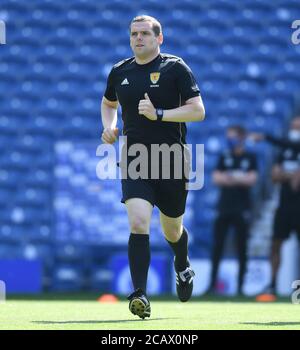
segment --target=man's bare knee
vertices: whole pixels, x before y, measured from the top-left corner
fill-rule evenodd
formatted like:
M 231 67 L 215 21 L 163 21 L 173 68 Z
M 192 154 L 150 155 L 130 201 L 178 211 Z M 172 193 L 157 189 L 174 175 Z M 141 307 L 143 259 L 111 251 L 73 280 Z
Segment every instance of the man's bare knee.
M 130 228 L 132 233 L 145 234 L 149 234 L 149 230 L 152 211 L 153 207 L 150 203 L 142 199 L 138 198 L 132 198 L 125 202 L 127 210 L 129 220 Z
M 177 242 L 180 238 L 182 233 L 183 227 L 183 223 L 182 225 L 183 219 L 183 215 L 177 218 L 172 218 L 165 215 L 161 212 L 160 213 L 160 220 L 161 224 L 164 234 L 165 238 L 170 242 L 173 243 Z
M 149 232 L 149 223 L 146 217 L 139 215 L 134 215 L 130 220 L 130 225 L 132 234 L 133 233 L 144 234 L 148 234 Z
M 182 229 L 179 225 L 179 227 L 176 227 L 165 229 L 164 234 L 166 239 L 171 242 L 173 243 L 177 242 L 180 238 L 182 233 Z

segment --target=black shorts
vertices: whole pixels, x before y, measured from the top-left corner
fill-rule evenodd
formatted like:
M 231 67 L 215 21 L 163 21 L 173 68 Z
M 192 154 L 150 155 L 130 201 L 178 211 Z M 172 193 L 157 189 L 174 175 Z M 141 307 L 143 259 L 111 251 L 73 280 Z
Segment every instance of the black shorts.
M 297 233 L 298 238 L 300 241 L 300 213 L 296 211 L 283 211 L 281 208 L 277 209 L 275 214 L 273 226 L 273 240 L 275 239 L 279 239 L 283 240 L 288 239 L 291 233 L 293 232 Z
M 141 198 L 158 207 L 161 212 L 165 215 L 174 218 L 178 217 L 184 214 L 188 190 L 188 179 L 184 176 L 190 168 L 190 160 L 189 155 L 184 147 L 181 147 L 180 160 L 177 167 L 182 170 L 180 176 L 175 175 L 174 166 L 174 159 L 171 159 L 169 164 L 165 164 L 160 158 L 158 162 L 150 156 L 146 160 L 147 170 L 144 178 L 139 177 L 136 179 L 128 175 L 129 164 L 134 161 L 136 157 L 127 156 L 127 164 L 122 161 L 120 166 L 122 170 L 122 192 L 123 194 L 121 202 L 123 203 L 127 200 L 133 198 Z M 157 177 L 152 178 L 151 173 L 153 169 L 157 169 Z M 169 171 L 169 175 L 167 178 L 162 174 L 167 168 Z M 122 160 L 123 160 L 126 150 L 125 146 L 122 151 Z M 151 153 L 148 148 L 149 156 Z
M 186 188 L 186 180 L 170 179 L 162 179 L 158 180 L 148 179 L 139 179 L 134 180 L 132 179 L 122 179 L 122 190 L 123 196 L 121 201 L 122 203 L 131 198 L 141 198 L 151 203 L 154 207 L 155 204 L 163 214 L 169 217 L 175 218 L 184 214 L 185 210 L 186 202 L 188 191 Z

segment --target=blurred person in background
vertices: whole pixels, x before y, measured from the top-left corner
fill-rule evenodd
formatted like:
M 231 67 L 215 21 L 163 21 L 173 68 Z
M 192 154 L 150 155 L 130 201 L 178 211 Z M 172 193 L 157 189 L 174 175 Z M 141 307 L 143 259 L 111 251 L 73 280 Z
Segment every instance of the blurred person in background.
M 271 143 L 272 145 L 277 146 L 283 148 L 290 148 L 294 150 L 295 151 L 300 151 L 300 116 L 296 116 L 291 120 L 289 130 L 287 137 L 283 138 L 276 137 L 270 134 L 254 132 L 249 133 L 247 137 L 251 140 L 256 141 L 265 141 Z
M 226 237 L 231 227 L 235 229 L 235 240 L 237 249 L 239 265 L 238 282 L 238 293 L 243 295 L 242 290 L 246 270 L 247 256 L 247 244 L 249 225 L 251 202 L 250 195 L 250 190 L 255 184 L 257 180 L 257 163 L 255 155 L 245 150 L 245 143 L 246 131 L 242 126 L 232 126 L 227 129 L 227 136 L 228 150 L 220 156 L 217 167 L 213 174 L 213 180 L 216 185 L 220 187 L 220 196 L 218 204 L 218 213 L 214 225 L 214 231 L 212 257 L 212 266 L 210 284 L 209 288 L 206 293 L 217 293 L 216 284 L 219 266 L 224 248 Z
M 160 47 L 163 42 L 163 37 L 161 25 L 155 18 L 148 16 L 138 16 L 131 21 L 130 28 L 130 43 L 134 56 L 117 63 L 112 69 L 108 77 L 107 86 L 101 105 L 102 122 L 104 127 L 102 138 L 103 143 L 113 144 L 116 140 L 119 132 L 116 128 L 118 103 L 122 108 L 122 119 L 124 123 L 123 134 L 127 136 L 127 144 L 128 148 L 133 145 L 143 145 L 149 150 L 153 144 L 179 145 L 183 153 L 185 148 L 186 127 L 185 122 L 202 121 L 204 117 L 204 109 L 198 86 L 192 72 L 182 59 L 173 55 L 160 53 Z M 174 264 L 176 275 L 176 288 L 178 297 L 182 301 L 188 301 L 192 294 L 194 272 L 191 267 L 188 257 L 188 234 L 183 225 L 183 218 L 188 190 L 186 185 L 188 180 L 184 175 L 180 178 L 160 179 L 131 178 L 129 174 L 127 178 L 122 178 L 122 201 L 126 206 L 130 228 L 130 233 L 128 245 L 128 254 L 129 264 L 134 291 L 128 298 L 130 311 L 141 318 L 150 317 L 151 308 L 146 289 L 148 271 L 150 263 L 150 251 L 149 240 L 150 222 L 154 204 L 159 208 L 162 229 L 165 237 L 175 255 Z M 148 164 L 148 168 L 155 166 L 151 159 Z M 128 164 L 136 158 L 128 156 Z M 125 173 L 130 167 L 126 164 Z M 121 169 L 124 163 L 122 158 Z
M 272 300 L 276 297 L 277 289 L 277 277 L 280 264 L 281 247 L 284 241 L 289 238 L 290 234 L 295 231 L 299 241 L 300 237 L 300 117 L 298 116 L 291 120 L 287 138 L 280 139 L 268 135 L 253 133 L 248 136 L 255 140 L 265 140 L 281 148 L 280 153 L 272 169 L 272 179 L 275 184 L 281 184 L 279 204 L 274 216 L 272 241 L 271 250 L 271 283 L 266 287 L 261 296 L 267 298 L 268 295 Z

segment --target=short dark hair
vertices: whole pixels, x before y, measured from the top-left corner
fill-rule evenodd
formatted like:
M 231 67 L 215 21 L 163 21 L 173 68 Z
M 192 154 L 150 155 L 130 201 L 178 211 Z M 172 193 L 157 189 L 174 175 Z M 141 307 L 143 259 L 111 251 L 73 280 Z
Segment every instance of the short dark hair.
M 141 16 L 137 16 L 131 21 L 129 30 L 131 30 L 131 27 L 132 23 L 139 22 L 144 22 L 146 21 L 151 22 L 152 26 L 152 29 L 155 35 L 155 36 L 159 36 L 162 32 L 162 27 L 160 23 L 156 18 L 146 15 L 139 15 Z
M 236 132 L 237 132 L 237 134 L 241 137 L 245 137 L 246 133 L 246 129 L 243 126 L 239 125 L 232 125 L 227 128 L 227 131 L 232 130 Z

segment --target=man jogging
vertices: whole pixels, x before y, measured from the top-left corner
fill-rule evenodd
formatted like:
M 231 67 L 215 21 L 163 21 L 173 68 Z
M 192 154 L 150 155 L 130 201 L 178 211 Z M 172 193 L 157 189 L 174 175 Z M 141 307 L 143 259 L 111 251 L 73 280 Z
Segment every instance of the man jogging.
M 191 71 L 181 58 L 172 55 L 160 53 L 160 45 L 164 42 L 160 23 L 155 18 L 148 16 L 138 16 L 131 21 L 130 28 L 130 45 L 135 57 L 128 58 L 114 65 L 108 77 L 107 86 L 102 100 L 101 109 L 103 127 L 102 142 L 111 144 L 116 141 L 118 134 L 116 127 L 118 103 L 122 107 L 123 135 L 127 137 L 127 147 L 141 143 L 148 151 L 152 145 L 161 145 L 166 144 L 170 146 L 177 144 L 184 150 L 186 131 L 185 122 L 202 121 L 205 113 L 198 87 Z M 177 293 L 180 301 L 188 301 L 192 294 L 194 273 L 190 266 L 188 255 L 188 235 L 186 230 L 183 226 L 183 218 L 187 195 L 187 180 L 183 175 L 180 180 L 174 176 L 168 179 L 132 178 L 130 175 L 122 179 L 122 201 L 126 206 L 130 228 L 130 234 L 128 246 L 128 257 L 134 292 L 128 297 L 130 311 L 142 318 L 150 317 L 150 304 L 146 293 L 147 275 L 150 262 L 149 229 L 153 206 L 157 206 L 160 212 L 160 221 L 164 235 L 174 252 L 174 265 L 176 273 Z M 127 172 L 134 157 L 127 154 L 125 148 L 125 152 L 128 157 L 128 165 L 123 164 L 123 150 L 121 165 Z M 149 162 L 150 168 L 157 166 L 151 158 Z

